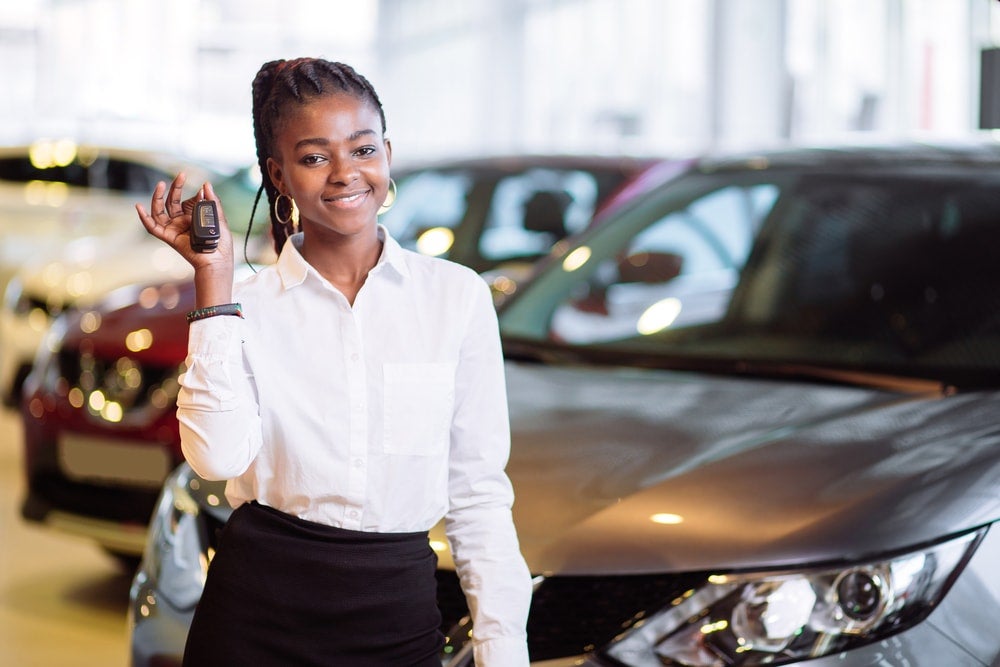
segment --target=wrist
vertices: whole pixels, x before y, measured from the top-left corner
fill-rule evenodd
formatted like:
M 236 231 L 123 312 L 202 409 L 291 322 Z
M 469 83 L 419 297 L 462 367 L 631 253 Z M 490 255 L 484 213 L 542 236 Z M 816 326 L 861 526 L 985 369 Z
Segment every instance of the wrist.
M 189 312 L 186 317 L 188 323 L 190 323 L 211 317 L 220 316 L 236 316 L 242 319 L 244 317 L 241 304 L 237 303 L 229 303 L 199 308 Z
M 233 271 L 232 267 L 207 266 L 196 269 L 194 280 L 196 293 L 196 308 L 201 309 L 231 303 L 233 299 Z

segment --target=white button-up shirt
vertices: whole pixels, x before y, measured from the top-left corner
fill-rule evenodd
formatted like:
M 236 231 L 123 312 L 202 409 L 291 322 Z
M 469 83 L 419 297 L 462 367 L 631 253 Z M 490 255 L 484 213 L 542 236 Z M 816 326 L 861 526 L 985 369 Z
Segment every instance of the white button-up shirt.
M 473 615 L 476 660 L 483 667 L 528 665 L 525 628 L 531 593 L 530 576 L 521 555 L 511 515 L 513 491 L 505 471 L 510 441 L 505 382 L 496 315 L 487 284 L 470 268 L 403 249 L 380 227 L 385 248 L 352 304 L 303 259 L 298 249 L 302 236 L 292 236 L 276 262 L 236 285 L 233 298 L 243 306 L 245 319 L 221 315 L 192 323 L 178 407 L 183 453 L 193 469 L 205 479 L 227 480 L 227 498 L 234 507 L 253 499 L 303 519 L 353 530 L 388 532 L 426 531 L 444 517 L 453 558 Z

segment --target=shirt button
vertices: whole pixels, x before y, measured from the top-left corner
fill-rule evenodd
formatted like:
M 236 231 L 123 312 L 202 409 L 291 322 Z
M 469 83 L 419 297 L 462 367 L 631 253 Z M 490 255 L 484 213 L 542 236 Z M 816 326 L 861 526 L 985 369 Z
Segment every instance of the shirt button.
M 360 468 L 364 466 L 364 462 L 362 459 L 358 458 L 359 459 L 354 459 L 353 465 L 357 468 Z
M 357 519 L 359 515 L 358 511 L 356 510 L 350 510 L 348 514 L 348 516 L 352 519 Z
M 360 358 L 359 354 L 357 353 L 352 353 L 350 358 L 352 362 L 357 362 Z

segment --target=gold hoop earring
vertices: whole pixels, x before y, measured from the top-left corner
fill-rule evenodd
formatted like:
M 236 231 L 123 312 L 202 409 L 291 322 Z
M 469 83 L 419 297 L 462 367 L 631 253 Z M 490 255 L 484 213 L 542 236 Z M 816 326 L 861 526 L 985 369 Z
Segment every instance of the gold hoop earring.
M 298 232 L 299 213 L 296 205 L 291 196 L 280 192 L 273 203 L 273 218 L 283 225 L 290 226 L 292 233 Z M 283 218 L 281 214 L 283 208 L 287 208 L 287 213 Z M 287 199 L 287 204 L 284 204 L 283 199 Z
M 390 178 L 389 183 L 389 189 L 386 198 L 376 214 L 378 215 L 382 215 L 389 211 L 395 203 L 397 192 L 397 188 L 394 180 Z

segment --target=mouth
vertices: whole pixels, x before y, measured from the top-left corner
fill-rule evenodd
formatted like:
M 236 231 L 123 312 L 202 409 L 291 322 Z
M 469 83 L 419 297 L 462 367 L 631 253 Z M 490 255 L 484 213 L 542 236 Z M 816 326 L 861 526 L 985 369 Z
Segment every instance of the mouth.
M 333 197 L 326 197 L 322 200 L 327 204 L 340 208 L 354 208 L 362 204 L 367 198 L 371 191 L 369 190 L 347 193 Z

